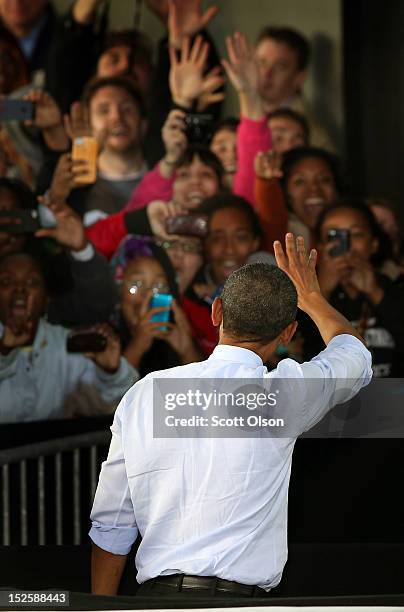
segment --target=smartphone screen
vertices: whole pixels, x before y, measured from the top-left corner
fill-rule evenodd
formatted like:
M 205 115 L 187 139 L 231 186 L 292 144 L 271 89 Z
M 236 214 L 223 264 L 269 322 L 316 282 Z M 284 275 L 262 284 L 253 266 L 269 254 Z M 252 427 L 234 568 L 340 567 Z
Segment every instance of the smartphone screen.
M 350 251 L 351 242 L 350 237 L 350 230 L 340 229 L 329 229 L 327 237 L 328 242 L 333 242 L 336 246 L 331 249 L 327 254 L 331 257 L 336 257 L 344 255 Z
M 95 183 L 97 176 L 97 166 L 98 144 L 95 138 L 90 136 L 75 138 L 73 142 L 72 157 L 73 160 L 85 160 L 88 164 L 88 172 L 77 179 L 77 183 L 85 185 Z
M 164 307 L 171 308 L 173 299 L 173 296 L 169 294 L 155 294 L 151 299 L 150 304 L 150 308 Z M 168 322 L 170 318 L 170 310 L 154 314 L 151 319 L 152 322 Z M 163 326 L 158 328 L 160 332 L 161 331 L 167 331 L 167 326 Z
M 0 101 L 0 121 L 19 121 L 32 120 L 35 115 L 35 106 L 32 102 L 23 100 L 15 99 L 5 99 Z

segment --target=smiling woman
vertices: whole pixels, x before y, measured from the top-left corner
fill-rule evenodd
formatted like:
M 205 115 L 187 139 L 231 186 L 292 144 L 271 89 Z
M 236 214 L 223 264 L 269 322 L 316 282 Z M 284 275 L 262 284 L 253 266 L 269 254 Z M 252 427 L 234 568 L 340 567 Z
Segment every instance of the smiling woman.
M 314 242 L 312 234 L 320 212 L 335 201 L 342 191 L 342 180 L 340 174 L 338 159 L 332 154 L 322 149 L 311 147 L 303 147 L 289 150 L 284 156 L 282 167 L 283 176 L 281 182 L 286 198 L 286 202 L 289 212 L 288 230 L 306 237 L 309 244 Z

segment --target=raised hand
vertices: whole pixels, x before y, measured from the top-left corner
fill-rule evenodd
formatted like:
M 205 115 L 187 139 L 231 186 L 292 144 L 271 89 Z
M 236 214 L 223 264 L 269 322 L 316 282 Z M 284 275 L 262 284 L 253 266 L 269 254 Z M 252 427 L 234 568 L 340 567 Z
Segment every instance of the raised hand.
M 79 102 L 74 102 L 70 108 L 70 115 L 64 115 L 64 119 L 65 129 L 69 137 L 72 141 L 76 138 L 92 135 L 89 119 L 88 111 L 83 103 Z
M 348 253 L 335 257 L 330 257 L 329 252 L 335 248 L 335 243 L 331 242 L 321 248 L 318 269 L 318 278 L 321 291 L 325 298 L 328 299 L 332 293 L 340 283 L 343 284 L 350 274 L 350 254 Z
M 314 293 L 320 295 L 321 294 L 316 272 L 317 251 L 312 249 L 308 257 L 303 237 L 299 236 L 295 240 L 295 236 L 291 233 L 287 233 L 285 238 L 286 246 L 286 255 L 281 244 L 278 240 L 274 242 L 274 252 L 278 267 L 287 274 L 294 284 L 298 295 L 298 307 L 305 311 L 307 301 Z
M 6 353 L 16 348 L 26 346 L 32 343 L 33 338 L 32 338 L 34 330 L 35 322 L 29 315 L 25 319 L 18 319 L 16 318 L 6 321 L 4 325 L 3 335 L 0 339 L 0 352 Z
M 202 36 L 198 36 L 195 40 L 191 49 L 189 37 L 184 37 L 181 46 L 180 59 L 177 58 L 177 53 L 174 47 L 170 46 L 169 51 L 171 66 L 169 78 L 170 89 L 174 102 L 180 106 L 187 108 L 191 108 L 193 101 L 203 94 L 204 88 L 204 79 L 203 75 L 205 68 L 209 50 L 209 44 L 203 40 Z
M 60 245 L 68 248 L 73 251 L 81 251 L 86 247 L 87 243 L 84 226 L 80 217 L 66 204 L 62 201 L 48 198 L 41 197 L 39 198 L 40 203 L 48 207 L 52 212 L 56 218 L 57 224 L 56 228 L 42 229 L 38 230 L 34 235 L 39 238 L 46 237 L 54 238 Z
M 259 152 L 256 156 L 254 163 L 255 172 L 258 177 L 266 180 L 277 179 L 282 178 L 283 174 L 281 169 L 282 163 L 282 155 L 274 150 L 266 152 Z
M 170 310 L 169 307 L 162 307 L 150 308 L 150 301 L 153 294 L 152 290 L 148 290 L 144 295 L 142 302 L 138 308 L 129 300 L 123 300 L 122 305 L 122 314 L 131 335 L 131 340 L 124 353 L 125 357 L 134 367 L 138 368 L 144 354 L 150 349 L 153 342 L 156 338 L 163 339 L 169 334 L 170 323 L 154 322 L 150 319 L 156 314 Z M 163 325 L 167 330 L 161 331 Z
M 88 165 L 85 160 L 73 160 L 70 153 L 66 153 L 61 155 L 54 171 L 50 188 L 50 192 L 52 200 L 66 200 L 73 189 L 84 186 L 80 182 L 80 177 L 88 173 Z
M 162 139 L 165 147 L 166 153 L 164 160 L 169 166 L 174 166 L 177 161 L 187 146 L 187 138 L 185 133 L 186 127 L 185 120 L 185 112 L 178 110 L 172 110 L 169 114 L 162 128 Z
M 28 100 L 35 104 L 35 114 L 33 119 L 25 122 L 26 125 L 33 125 L 42 130 L 43 137 L 48 148 L 55 151 L 64 151 L 69 145 L 69 139 L 64 127 L 61 110 L 51 95 L 47 92 L 40 90 L 31 90 L 23 99 Z
M 206 27 L 219 9 L 216 5 L 209 7 L 203 14 L 200 0 L 168 0 L 168 20 L 169 40 L 170 46 L 180 49 L 182 45 L 184 37 L 191 37 Z
M 257 92 L 258 86 L 258 67 L 254 55 L 254 49 L 247 39 L 246 36 L 236 31 L 233 35 L 226 38 L 226 46 L 229 60 L 223 59 L 222 63 L 230 80 L 238 93 L 243 92 Z
M 196 111 L 199 113 L 203 113 L 210 106 L 225 99 L 225 95 L 224 92 L 217 92 L 217 89 L 223 86 L 224 80 L 220 66 L 215 66 L 205 75 L 202 90 L 202 92 L 198 98 Z
M 352 287 L 368 296 L 372 302 L 378 304 L 383 299 L 384 293 L 383 289 L 379 286 L 373 265 L 369 261 L 364 259 L 355 253 L 350 253 L 349 263 L 350 269 L 345 284 L 348 287 Z
M 172 202 L 169 203 L 157 200 L 152 202 L 147 206 L 146 210 L 149 222 L 153 233 L 156 237 L 173 240 L 175 236 L 166 232 L 165 223 L 168 218 L 176 216 L 180 214 L 184 214 L 184 211 L 181 206 Z
M 234 35 L 226 38 L 226 45 L 229 60 L 223 59 L 222 64 L 229 79 L 238 93 L 240 100 L 241 113 L 251 119 L 259 119 L 263 116 L 262 103 L 258 91 L 258 86 L 259 74 L 257 65 L 254 54 L 254 49 L 245 36 L 239 32 L 235 32 Z
M 183 363 L 189 363 L 201 359 L 201 356 L 196 349 L 193 340 L 191 327 L 186 315 L 174 299 L 172 303 L 172 307 L 175 324 L 169 323 L 168 326 L 168 333 L 163 337 L 179 355 L 181 358 Z
M 91 353 L 86 353 L 85 356 L 93 360 L 96 364 L 99 367 L 108 373 L 113 374 L 118 370 L 120 362 L 121 352 L 121 347 L 119 338 L 112 328 L 107 324 L 94 325 L 94 331 L 104 336 L 107 342 L 105 350 L 101 352 Z
M 53 127 L 62 125 L 62 114 L 58 105 L 52 96 L 47 92 L 40 90 L 32 90 L 24 96 L 24 100 L 30 101 L 35 104 L 35 112 L 34 119 L 25 122 L 26 124 L 33 125 L 41 129 L 47 129 Z

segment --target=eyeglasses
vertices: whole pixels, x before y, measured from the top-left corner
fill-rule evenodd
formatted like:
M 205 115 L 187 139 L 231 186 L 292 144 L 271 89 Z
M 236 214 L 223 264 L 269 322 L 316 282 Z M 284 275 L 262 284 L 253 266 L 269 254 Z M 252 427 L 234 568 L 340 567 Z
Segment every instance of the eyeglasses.
M 141 280 L 128 280 L 123 282 L 130 294 L 134 295 L 140 291 L 147 291 L 151 290 L 154 295 L 161 293 L 169 293 L 169 288 L 167 284 L 163 282 L 157 282 L 150 286 L 148 286 Z
M 181 251 L 184 253 L 202 253 L 202 247 L 200 243 L 194 242 L 184 242 L 176 240 L 171 241 L 167 240 L 165 241 L 160 241 L 156 242 L 157 246 L 158 246 L 166 250 L 174 250 Z

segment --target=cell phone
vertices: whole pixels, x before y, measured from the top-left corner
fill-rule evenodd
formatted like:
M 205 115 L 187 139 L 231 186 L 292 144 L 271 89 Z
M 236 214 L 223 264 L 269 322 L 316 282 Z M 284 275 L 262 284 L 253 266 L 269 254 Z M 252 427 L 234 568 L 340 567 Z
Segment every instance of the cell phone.
M 185 132 L 189 144 L 203 144 L 209 141 L 211 135 L 213 123 L 213 116 L 210 114 L 190 114 L 190 113 L 185 116 L 185 125 L 186 127 Z
M 0 232 L 15 234 L 32 234 L 39 230 L 41 227 L 38 210 L 34 209 L 25 209 L 21 210 L 13 210 L 9 211 L 5 210 L 0 211 Z M 3 223 L 1 219 L 13 218 L 19 221 L 17 224 L 8 223 Z
M 329 229 L 327 236 L 327 242 L 337 242 L 336 246 L 331 249 L 327 254 L 331 257 L 335 257 L 343 255 L 350 251 L 351 243 L 351 239 L 350 230 L 342 229 Z
M 205 237 L 208 232 L 208 224 L 207 217 L 203 215 L 193 215 L 179 215 L 174 217 L 170 217 L 166 219 L 165 227 L 168 234 L 173 234 L 200 237 Z
M 171 294 L 164 294 L 162 293 L 153 295 L 150 302 L 150 308 L 165 307 L 170 308 L 172 307 L 173 297 Z M 169 321 L 170 317 L 170 310 L 154 314 L 151 319 L 152 322 L 160 322 L 165 323 Z M 159 331 L 166 331 L 168 327 L 163 326 L 158 328 Z
M 0 121 L 18 121 L 33 120 L 35 116 L 35 105 L 33 102 L 17 99 L 8 99 L 0 100 Z
M 76 183 L 85 185 L 95 183 L 97 176 L 97 166 L 98 144 L 95 138 L 90 136 L 81 137 L 75 138 L 73 142 L 72 155 L 72 160 L 85 160 L 88 165 L 88 171 L 76 179 Z
M 101 352 L 104 351 L 107 345 L 107 340 L 102 334 L 90 329 L 81 329 L 77 330 L 72 330 L 67 337 L 66 346 L 67 352 L 72 353 Z

